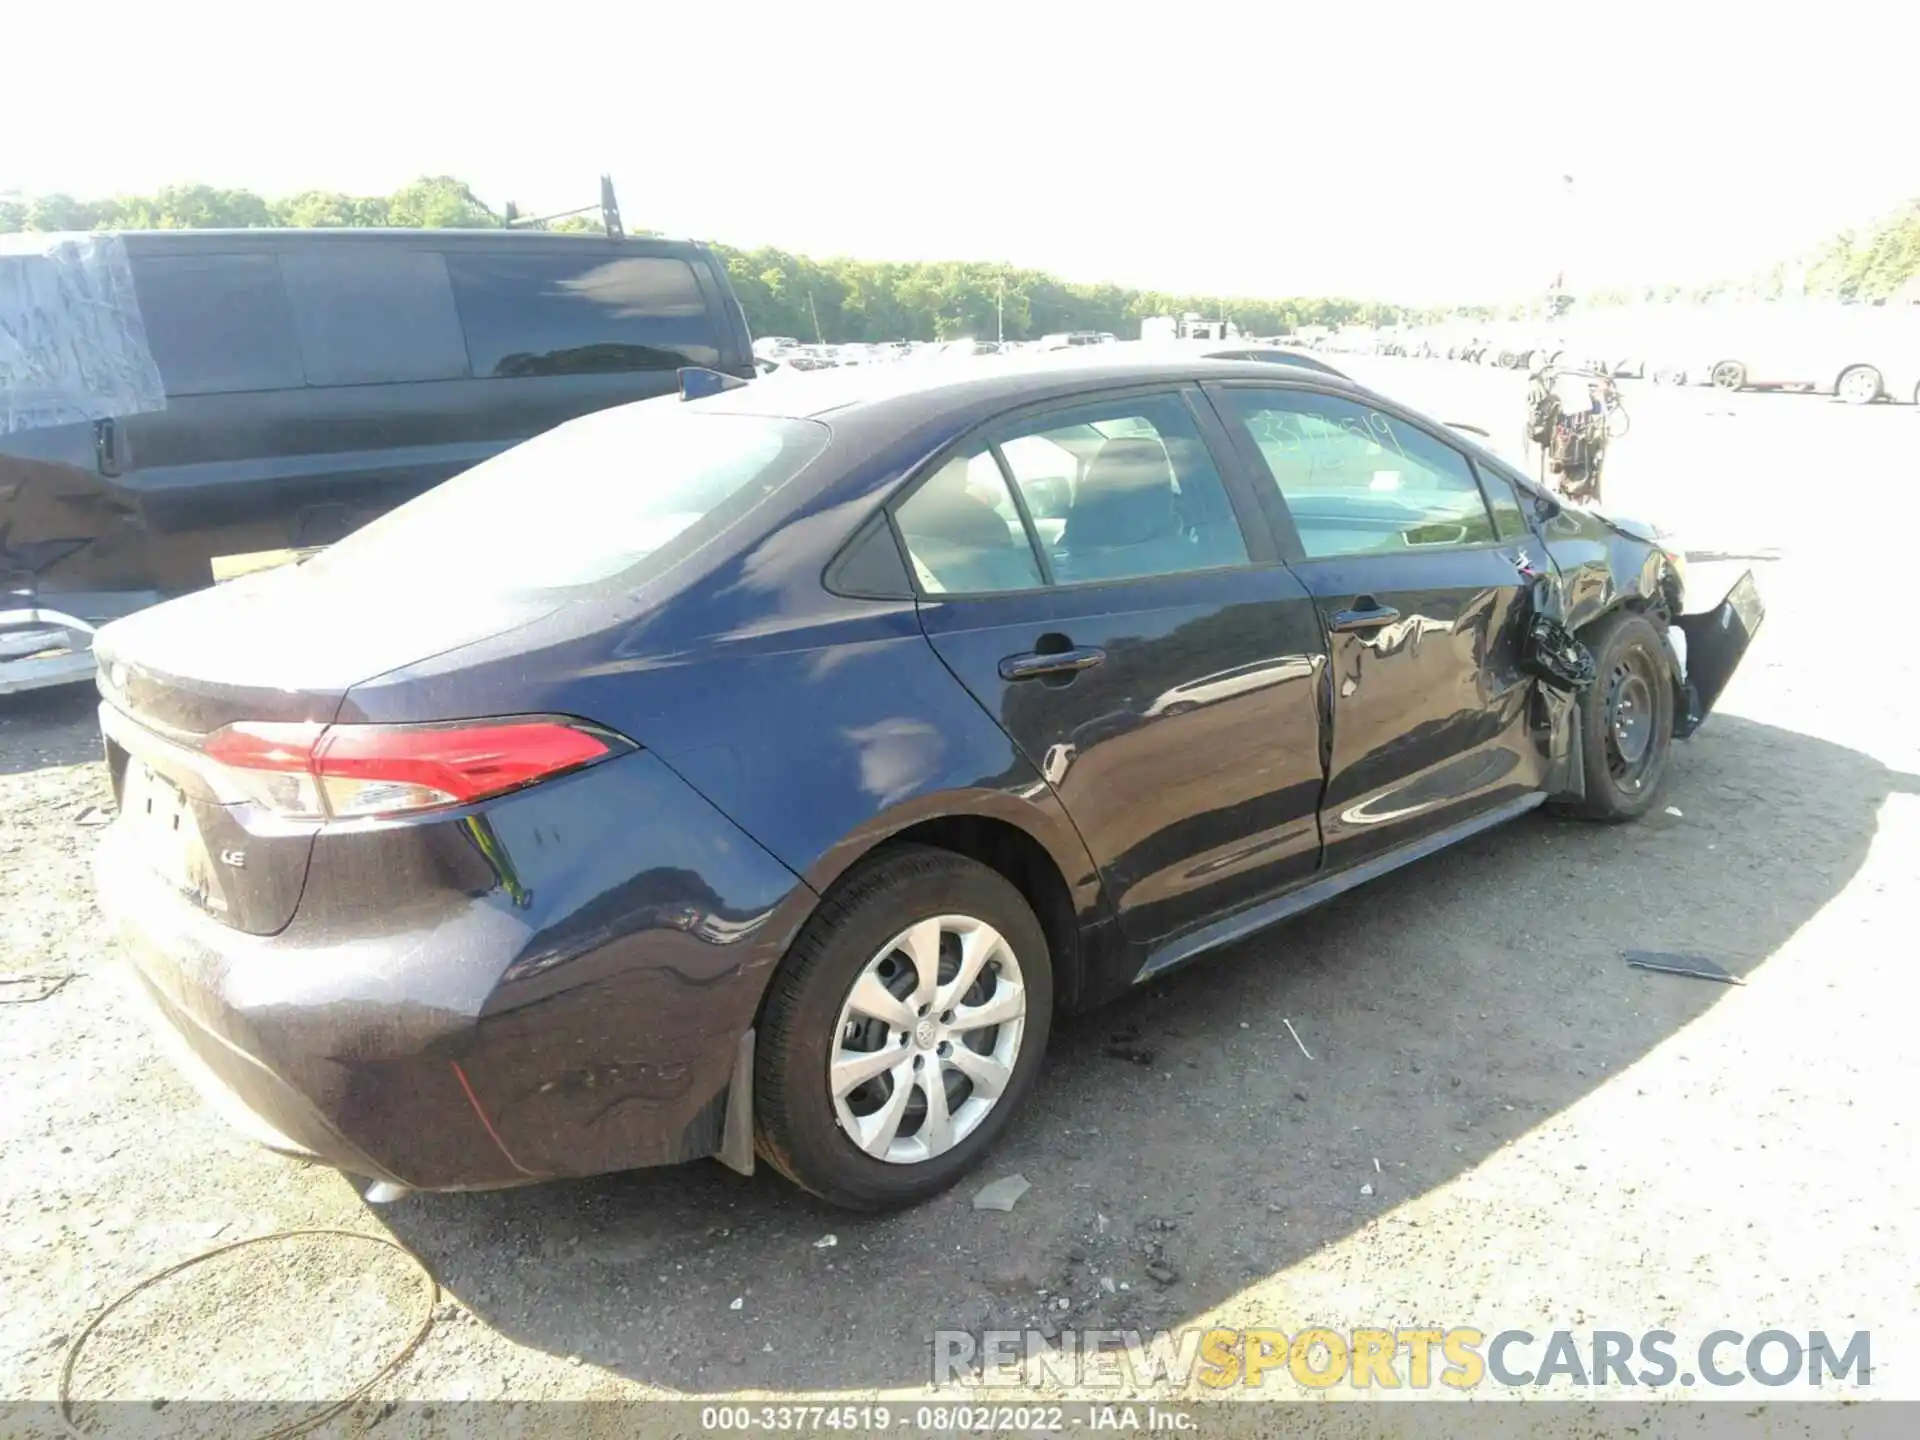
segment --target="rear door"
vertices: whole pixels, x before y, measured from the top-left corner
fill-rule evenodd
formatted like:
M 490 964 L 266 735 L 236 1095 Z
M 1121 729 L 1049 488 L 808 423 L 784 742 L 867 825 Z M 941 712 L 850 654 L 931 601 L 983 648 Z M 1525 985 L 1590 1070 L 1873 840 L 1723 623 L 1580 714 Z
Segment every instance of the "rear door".
M 1127 936 L 1145 942 L 1182 930 L 1296 882 L 1317 868 L 1320 847 L 1315 813 L 1322 782 L 1318 691 L 1325 664 L 1313 601 L 1277 562 L 1250 492 L 1235 497 L 1236 471 L 1204 437 L 1217 424 L 1193 390 L 1124 393 L 1032 411 L 996 426 L 940 463 L 893 511 L 920 588 L 922 623 L 936 651 L 1053 786 L 1096 860 Z
M 1409 417 L 1368 400 L 1320 392 L 1305 383 L 1287 386 L 1223 383 L 1209 388 L 1251 462 L 1259 464 L 1267 486 L 1263 493 L 1293 568 L 1315 600 L 1331 654 L 1332 744 L 1321 820 L 1328 869 L 1341 869 L 1450 827 L 1541 787 L 1547 763 L 1544 717 L 1535 713 L 1533 685 L 1520 668 L 1524 558 L 1545 564 L 1511 498 L 1491 508 L 1466 454 Z

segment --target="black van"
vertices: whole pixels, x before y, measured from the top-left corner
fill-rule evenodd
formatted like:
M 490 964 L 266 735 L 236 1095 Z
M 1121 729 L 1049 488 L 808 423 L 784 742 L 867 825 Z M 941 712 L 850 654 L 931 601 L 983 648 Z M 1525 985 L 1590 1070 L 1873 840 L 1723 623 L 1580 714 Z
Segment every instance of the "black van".
M 0 692 L 92 673 L 82 642 L 90 626 L 213 582 L 223 558 L 324 546 L 401 502 L 521 439 L 591 410 L 675 391 L 677 368 L 691 364 L 745 377 L 755 374 L 747 325 L 718 257 L 698 243 L 526 231 L 260 230 L 9 237 L 0 252 Z

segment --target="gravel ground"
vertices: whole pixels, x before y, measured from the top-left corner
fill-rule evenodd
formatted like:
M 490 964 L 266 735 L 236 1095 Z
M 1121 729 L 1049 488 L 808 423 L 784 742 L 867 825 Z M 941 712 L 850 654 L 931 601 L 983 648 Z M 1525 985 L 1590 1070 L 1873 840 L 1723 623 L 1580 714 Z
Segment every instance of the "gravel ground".
M 163 1061 L 120 985 L 87 875 L 105 790 L 86 693 L 0 699 L 0 1281 L 0 1399 L 52 1398 L 66 1349 L 95 1312 L 134 1282 L 213 1246 L 291 1228 L 334 1227 L 397 1238 L 444 1287 L 425 1343 L 371 1392 L 375 1400 L 758 1394 L 924 1396 L 934 1327 L 1253 1325 L 1675 1330 L 1683 1350 L 1713 1330 L 1872 1331 L 1873 1396 L 1920 1399 L 1920 1171 L 1914 1170 L 1916 843 L 1920 838 L 1911 620 L 1899 546 L 1920 518 L 1914 407 L 1851 410 L 1817 398 L 1635 388 L 1609 485 L 1616 509 L 1676 523 L 1690 547 L 1737 557 L 1696 565 L 1696 595 L 1752 564 L 1771 608 L 1766 628 L 1707 731 L 1679 751 L 1660 813 L 1624 829 L 1529 818 L 1403 871 L 1064 1029 L 1033 1105 L 979 1179 L 1021 1173 L 1033 1186 L 1011 1214 L 973 1211 L 975 1183 L 910 1213 L 876 1220 L 833 1213 L 764 1172 L 749 1181 L 711 1164 L 483 1195 L 420 1197 L 372 1210 L 338 1174 L 261 1153 L 225 1129 Z M 313 1238 L 234 1252 L 154 1286 L 89 1340 L 74 1381 L 83 1398 L 315 1398 L 345 1394 L 406 1342 L 425 1299 L 404 1256 Z M 1518 436 L 1518 380 L 1442 362 L 1369 360 L 1351 368 L 1435 414 Z M 1635 947 L 1713 954 L 1750 983 L 1735 988 L 1629 970 L 1619 952 Z M 1753 1382 L 1710 1398 L 1796 1399 Z M 1118 1032 L 1149 1064 L 1103 1054 Z M 1267 1393 L 1302 1395 L 1279 1371 Z

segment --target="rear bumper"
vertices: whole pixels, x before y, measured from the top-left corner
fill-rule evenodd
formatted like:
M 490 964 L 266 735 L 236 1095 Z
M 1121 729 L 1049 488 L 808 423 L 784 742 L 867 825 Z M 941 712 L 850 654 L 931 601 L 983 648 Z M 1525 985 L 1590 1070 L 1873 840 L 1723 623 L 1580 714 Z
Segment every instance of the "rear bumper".
M 414 1189 L 481 1189 L 681 1161 L 720 1152 L 736 1053 L 773 967 L 815 897 L 649 755 L 638 754 L 518 795 L 490 813 L 486 863 L 473 847 L 443 848 L 462 820 L 316 841 L 303 905 L 279 935 L 248 935 L 209 916 L 151 871 L 123 823 L 108 827 L 95 862 L 103 908 L 123 938 L 141 999 L 177 1066 L 232 1124 L 266 1147 Z M 672 824 L 617 823 L 600 834 L 578 788 L 592 784 L 591 804 L 607 817 L 672 815 Z M 380 895 L 381 877 L 395 877 L 393 895 Z

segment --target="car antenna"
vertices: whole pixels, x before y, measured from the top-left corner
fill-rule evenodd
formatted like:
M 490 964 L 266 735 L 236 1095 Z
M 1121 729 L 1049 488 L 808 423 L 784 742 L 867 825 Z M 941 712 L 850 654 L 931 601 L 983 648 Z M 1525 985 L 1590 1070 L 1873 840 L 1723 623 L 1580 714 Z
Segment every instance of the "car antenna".
M 626 238 L 611 175 L 601 174 L 599 200 L 597 204 L 539 216 L 522 216 L 513 202 L 507 202 L 503 219 L 503 228 L 537 228 L 551 221 L 599 211 L 607 236 L 617 240 Z

